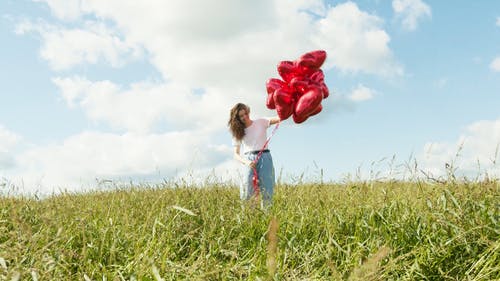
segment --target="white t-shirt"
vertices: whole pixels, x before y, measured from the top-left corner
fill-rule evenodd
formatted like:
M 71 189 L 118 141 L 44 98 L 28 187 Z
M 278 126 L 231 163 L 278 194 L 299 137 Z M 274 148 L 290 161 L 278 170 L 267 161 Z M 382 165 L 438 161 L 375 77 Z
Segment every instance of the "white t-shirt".
M 241 141 L 237 140 L 233 137 L 233 146 L 239 146 L 243 143 L 243 153 L 250 151 L 257 151 L 261 150 L 267 139 L 267 130 L 270 126 L 270 118 L 260 118 L 253 121 L 249 127 L 245 128 L 245 135 Z

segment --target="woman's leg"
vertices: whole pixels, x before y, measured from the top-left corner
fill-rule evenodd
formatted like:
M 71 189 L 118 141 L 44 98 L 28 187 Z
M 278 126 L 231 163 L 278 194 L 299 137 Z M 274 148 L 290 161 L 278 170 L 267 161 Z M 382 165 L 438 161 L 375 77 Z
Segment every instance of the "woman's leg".
M 275 181 L 275 173 L 271 153 L 263 153 L 260 158 L 258 162 L 257 169 L 259 177 L 259 185 L 264 207 L 268 208 L 271 204 L 274 191 Z
M 240 187 L 240 198 L 243 200 L 249 200 L 254 195 L 253 176 L 254 172 L 252 168 L 248 167 L 245 167 L 245 172 L 243 182 L 241 186 Z M 251 161 L 255 161 L 256 155 L 249 155 L 248 154 L 247 159 Z

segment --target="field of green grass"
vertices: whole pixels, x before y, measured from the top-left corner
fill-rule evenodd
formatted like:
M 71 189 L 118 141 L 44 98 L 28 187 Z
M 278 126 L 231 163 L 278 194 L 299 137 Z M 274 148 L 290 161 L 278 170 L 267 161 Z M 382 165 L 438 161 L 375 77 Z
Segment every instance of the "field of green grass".
M 163 186 L 133 187 L 116 190 L 52 196 L 41 200 L 8 196 L 0 196 L 0 280 L 500 280 L 500 183 L 495 181 L 458 183 L 394 182 L 359 182 L 361 183 L 277 185 L 273 206 L 265 212 L 248 204 L 241 206 L 236 187 L 218 186 L 199 188 Z

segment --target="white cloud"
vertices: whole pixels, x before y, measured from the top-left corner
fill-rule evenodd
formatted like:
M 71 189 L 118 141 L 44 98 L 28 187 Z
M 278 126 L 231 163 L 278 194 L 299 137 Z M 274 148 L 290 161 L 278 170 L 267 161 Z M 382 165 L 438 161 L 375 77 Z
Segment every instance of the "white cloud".
M 257 109 L 265 97 L 263 83 L 270 77 L 278 77 L 275 65 L 279 60 L 294 59 L 304 51 L 316 48 L 326 49 L 332 57 L 323 68 L 329 68 L 335 66 L 344 71 L 361 71 L 385 75 L 402 73 L 402 69 L 394 60 L 388 47 L 389 35 L 380 27 L 382 20 L 362 11 L 352 2 L 325 9 L 322 1 L 307 1 L 277 1 L 272 5 L 266 1 L 257 2 L 222 5 L 224 9 L 207 10 L 203 5 L 192 6 L 189 1 L 152 2 L 142 7 L 123 6 L 121 2 L 107 1 L 85 2 L 80 13 L 92 13 L 101 18 L 109 18 L 119 26 L 128 42 L 145 47 L 151 57 L 151 61 L 168 80 L 168 84 L 137 83 L 128 90 L 122 90 L 121 86 L 106 82 L 83 82 L 86 78 L 59 78 L 55 79 L 69 105 L 74 105 L 76 92 L 81 92 L 79 104 L 92 120 L 103 120 L 117 127 L 130 130 L 147 132 L 155 122 L 180 123 L 190 126 L 201 120 L 225 123 L 227 108 L 237 101 L 244 101 Z M 193 95 L 192 89 L 203 88 L 204 95 Z M 133 11 L 142 10 L 148 17 L 140 16 Z M 234 18 L 244 10 L 246 16 Z M 230 26 L 222 27 L 223 23 L 231 22 Z M 265 110 L 260 110 L 260 114 L 270 114 Z M 51 8 L 59 2 L 51 1 Z
M 107 133 L 89 132 L 84 132 L 68 138 L 59 144 L 28 149 L 17 157 L 18 170 L 23 172 L 11 174 L 9 178 L 16 185 L 31 193 L 36 192 L 47 193 L 56 188 L 63 188 L 69 190 L 78 190 L 83 186 L 91 187 L 96 178 L 101 180 L 126 181 L 135 178 L 170 178 L 177 173 L 190 169 L 200 169 L 212 166 L 228 158 L 229 147 L 214 147 L 209 145 L 210 141 L 209 135 L 196 132 L 184 131 L 182 132 L 171 132 L 163 134 L 137 135 L 128 133 L 120 135 Z
M 0 169 L 4 169 L 13 167 L 15 165 L 13 156 L 14 156 L 13 150 L 14 150 L 21 140 L 20 136 L 12 132 L 0 125 Z
M 479 121 L 469 125 L 456 141 L 452 142 L 429 142 L 425 144 L 423 150 L 417 158 L 417 161 L 421 169 L 437 176 L 441 176 L 446 175 L 446 164 L 450 165 L 457 169 L 457 174 L 470 177 L 474 177 L 486 172 L 491 176 L 500 176 L 499 154 L 500 136 L 500 119 L 495 120 L 489 120 Z
M 490 64 L 490 68 L 494 71 L 496 72 L 500 72 L 500 57 L 496 57 Z
M 411 31 L 416 29 L 418 25 L 418 21 L 422 18 L 431 17 L 431 8 L 424 2 L 420 0 L 393 0 L 392 5 L 394 11 L 397 17 L 402 18 L 402 23 L 404 28 Z
M 80 14 L 90 14 L 103 19 L 108 19 L 115 23 L 125 38 L 126 46 L 143 46 L 151 56 L 151 62 L 167 79 L 190 84 L 196 88 L 225 85 L 232 88 L 239 86 L 251 86 L 256 89 L 255 83 L 276 75 L 275 65 L 280 60 L 292 60 L 304 52 L 314 49 L 324 49 L 332 56 L 332 60 L 326 64 L 325 68 L 336 67 L 348 71 L 360 71 L 379 74 L 402 74 L 402 69 L 394 60 L 388 46 L 389 36 L 381 27 L 382 19 L 359 10 L 356 4 L 350 2 L 333 7 L 325 8 L 323 1 L 316 0 L 290 1 L 277 0 L 273 2 L 263 0 L 248 2 L 222 1 L 161 1 L 151 0 L 125 5 L 120 1 L 77 1 L 71 6 L 80 7 Z M 46 0 L 52 10 L 64 10 L 64 1 L 54 1 Z
M 1 125 L 0 126 L 0 152 L 6 152 L 8 151 L 15 145 L 20 141 L 20 136 L 10 131 Z
M 141 57 L 143 51 L 138 46 L 120 38 L 117 31 L 112 29 L 103 23 L 97 22 L 85 22 L 82 28 L 76 28 L 72 29 L 60 27 L 41 22 L 35 23 L 27 21 L 18 25 L 16 32 L 20 34 L 24 34 L 28 32 L 38 32 L 42 39 L 42 46 L 40 52 L 41 57 L 49 62 L 52 68 L 56 70 L 64 70 L 83 63 L 96 64 L 102 60 L 114 67 L 120 67 L 128 61 Z
M 35 2 L 46 2 L 50 7 L 53 14 L 58 18 L 64 20 L 75 20 L 79 18 L 82 14 L 83 4 L 84 0 L 32 0 Z
M 403 69 L 394 59 L 391 51 L 388 46 L 390 39 L 389 35 L 381 28 L 382 23 L 382 19 L 378 17 L 359 10 L 356 4 L 351 2 L 347 2 L 336 6 L 330 9 L 326 17 L 318 21 L 315 25 L 315 34 L 314 41 L 320 46 L 325 46 L 332 58 L 327 64 L 331 66 L 335 66 L 344 71 L 364 72 L 382 75 L 403 75 Z
M 499 26 L 500 26 L 500 17 L 497 17 L 496 21 L 496 25 Z
M 124 177 L 136 175 L 149 175 L 155 172 L 155 164 L 165 175 L 182 174 L 189 170 L 191 162 L 200 163 L 199 172 L 225 168 L 231 151 L 208 146 L 213 136 L 225 130 L 229 109 L 234 103 L 242 101 L 250 105 L 254 115 L 272 115 L 265 107 L 265 80 L 278 76 L 276 65 L 280 60 L 293 60 L 305 52 L 316 49 L 325 49 L 330 56 L 323 67 L 325 71 L 334 67 L 344 72 L 361 72 L 379 75 L 400 75 L 404 70 L 393 57 L 389 44 L 390 38 L 383 28 L 382 19 L 359 9 L 352 1 L 328 8 L 321 0 L 275 1 L 262 0 L 252 1 L 212 0 L 208 1 L 180 0 L 165 1 L 155 0 L 138 1 L 40 0 L 48 5 L 55 16 L 62 21 L 55 25 L 44 22 L 25 22 L 18 25 L 17 32 L 23 35 L 31 31 L 41 35 L 41 56 L 56 70 L 68 70 L 77 65 L 104 63 L 118 68 L 133 59 L 146 60 L 161 73 L 164 79 L 160 81 L 110 82 L 105 77 L 95 79 L 70 74 L 53 78 L 53 83 L 59 88 L 62 99 L 74 110 L 81 110 L 89 120 L 108 124 L 119 131 L 108 133 L 83 132 L 51 146 L 31 148 L 15 158 L 21 167 L 15 177 L 29 178 L 44 185 L 73 183 L 95 177 Z M 202 160 L 193 160 L 192 147 L 203 149 Z
M 93 82 L 81 77 L 59 78 L 52 79 L 54 83 L 60 88 L 62 96 L 69 106 L 74 107 L 76 103 L 82 108 L 89 119 L 96 121 L 103 121 L 118 129 L 124 129 L 128 131 L 145 134 L 150 132 L 154 126 L 162 122 L 166 122 L 175 129 L 182 129 L 187 128 L 208 131 L 220 130 L 225 127 L 226 112 L 232 106 L 231 99 L 226 98 L 216 89 L 209 89 L 203 94 L 195 93 L 187 87 L 173 83 L 163 84 L 144 82 L 132 84 L 129 89 L 123 89 L 119 86 L 109 81 L 103 81 Z M 242 95 L 249 95 L 247 92 Z
M 355 88 L 351 94 L 350 93 L 349 99 L 355 102 L 360 102 L 369 100 L 373 98 L 374 96 L 374 91 L 371 89 L 359 84 L 356 89 Z

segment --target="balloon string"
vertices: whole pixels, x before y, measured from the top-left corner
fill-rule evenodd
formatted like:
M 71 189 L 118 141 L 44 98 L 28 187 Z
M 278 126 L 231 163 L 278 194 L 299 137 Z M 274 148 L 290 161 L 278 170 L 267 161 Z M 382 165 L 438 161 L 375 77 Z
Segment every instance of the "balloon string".
M 254 161 L 253 161 L 255 164 L 253 168 L 253 177 L 252 177 L 254 192 L 256 198 L 258 198 L 259 194 L 258 177 L 256 166 L 262 154 L 267 147 L 268 144 L 273 135 L 274 135 L 280 124 L 280 120 L 276 125 L 271 134 L 267 139 Z

